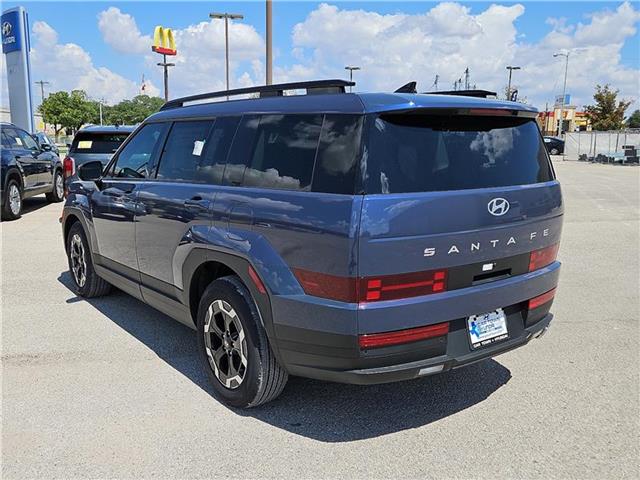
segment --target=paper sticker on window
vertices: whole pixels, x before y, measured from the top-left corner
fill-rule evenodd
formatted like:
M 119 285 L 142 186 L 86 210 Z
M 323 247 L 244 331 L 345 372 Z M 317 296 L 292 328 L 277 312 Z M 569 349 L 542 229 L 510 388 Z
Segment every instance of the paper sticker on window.
M 15 141 L 18 146 L 23 146 L 23 144 L 22 140 L 18 137 L 14 137 Z
M 195 141 L 194 142 L 194 147 L 192 153 L 192 155 L 196 156 L 200 156 L 202 153 L 205 143 L 205 141 L 201 141 L 197 140 Z
M 90 149 L 92 146 L 92 141 L 90 140 L 79 140 L 77 148 L 80 149 Z

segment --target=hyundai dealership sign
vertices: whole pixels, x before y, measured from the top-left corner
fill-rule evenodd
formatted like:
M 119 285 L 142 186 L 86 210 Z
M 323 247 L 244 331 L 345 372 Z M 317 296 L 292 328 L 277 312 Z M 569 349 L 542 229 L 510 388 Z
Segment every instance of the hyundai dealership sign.
M 30 132 L 34 132 L 33 110 L 31 90 L 32 86 L 29 55 L 30 51 L 28 19 L 26 10 L 22 7 L 16 7 L 6 10 L 2 15 L 0 21 L 2 44 L 2 51 L 6 58 L 7 80 L 9 95 L 9 104 L 12 122 L 18 126 Z

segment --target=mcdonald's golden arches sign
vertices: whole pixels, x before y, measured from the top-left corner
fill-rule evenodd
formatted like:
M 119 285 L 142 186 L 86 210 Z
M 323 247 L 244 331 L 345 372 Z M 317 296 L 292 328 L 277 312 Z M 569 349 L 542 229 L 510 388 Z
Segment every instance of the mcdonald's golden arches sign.
M 154 43 L 152 47 L 152 51 L 162 54 L 167 55 L 176 55 L 177 53 L 174 36 L 172 30 L 169 28 L 165 28 L 161 26 L 156 26 L 154 32 Z

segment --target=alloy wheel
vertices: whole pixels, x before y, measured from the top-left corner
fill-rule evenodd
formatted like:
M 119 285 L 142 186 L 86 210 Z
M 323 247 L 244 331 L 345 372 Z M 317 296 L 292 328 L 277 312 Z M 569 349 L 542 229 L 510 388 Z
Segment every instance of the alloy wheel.
M 64 179 L 62 175 L 61 174 L 57 174 L 55 178 L 55 185 L 56 195 L 58 199 L 62 199 L 64 195 Z
M 17 185 L 14 183 L 10 185 L 9 192 L 9 204 L 11 212 L 15 216 L 19 215 L 21 208 L 21 198 L 20 191 Z
M 86 284 L 86 276 L 87 270 L 84 245 L 82 239 L 79 234 L 75 233 L 71 239 L 70 250 L 71 268 L 77 285 L 81 288 Z
M 216 377 L 226 388 L 235 389 L 241 385 L 247 372 L 247 345 L 243 326 L 235 310 L 226 302 L 222 300 L 215 300 L 209 305 L 204 324 L 204 336 L 205 348 L 209 363 Z

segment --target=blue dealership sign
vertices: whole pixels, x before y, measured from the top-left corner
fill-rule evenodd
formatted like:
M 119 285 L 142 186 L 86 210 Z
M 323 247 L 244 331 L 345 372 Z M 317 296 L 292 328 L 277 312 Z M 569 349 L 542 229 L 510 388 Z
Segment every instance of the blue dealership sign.
M 14 51 L 18 51 L 22 49 L 22 24 L 20 12 L 13 10 L 14 11 L 9 11 L 2 15 L 0 23 L 2 35 L 2 47 L 3 53 L 9 53 Z

